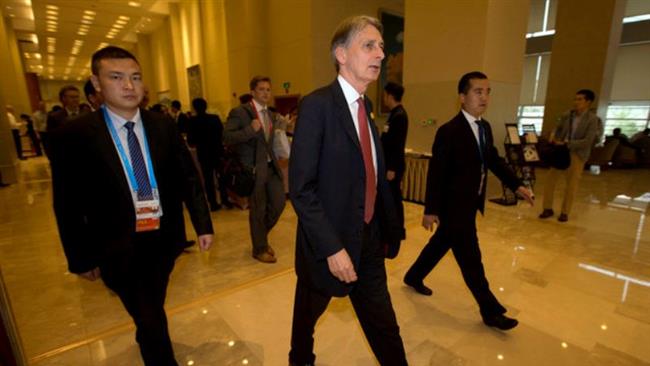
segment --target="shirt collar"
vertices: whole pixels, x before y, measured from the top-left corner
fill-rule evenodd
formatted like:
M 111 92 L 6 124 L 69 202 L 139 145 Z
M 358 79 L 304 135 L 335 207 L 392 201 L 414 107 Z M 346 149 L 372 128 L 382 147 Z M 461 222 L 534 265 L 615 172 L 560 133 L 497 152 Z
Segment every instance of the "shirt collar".
M 124 127 L 125 123 L 129 121 L 133 122 L 137 125 L 142 123 L 141 115 L 139 109 L 137 109 L 137 111 L 133 118 L 130 120 L 128 120 L 118 115 L 111 110 L 108 106 L 104 105 L 104 107 L 108 113 L 109 116 L 115 127 L 118 128 Z
M 262 105 L 259 103 L 254 99 L 252 99 L 253 102 L 255 107 L 258 112 L 263 110 L 266 109 L 267 109 L 267 107 Z
M 345 98 L 348 105 L 357 102 L 358 99 L 364 95 L 358 93 L 356 89 L 342 76 L 340 74 L 336 77 L 341 87 Z
M 479 121 L 483 118 L 475 118 L 475 117 L 468 113 L 463 109 L 461 109 L 462 112 L 465 117 L 470 124 L 478 120 Z

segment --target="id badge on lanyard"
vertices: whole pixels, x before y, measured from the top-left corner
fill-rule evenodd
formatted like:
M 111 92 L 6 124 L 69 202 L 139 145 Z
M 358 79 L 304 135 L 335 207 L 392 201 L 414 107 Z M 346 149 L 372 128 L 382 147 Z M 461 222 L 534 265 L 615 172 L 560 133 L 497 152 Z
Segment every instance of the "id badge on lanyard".
M 134 200 L 134 204 L 136 212 L 136 232 L 141 232 L 157 230 L 160 228 L 160 217 L 162 217 L 162 209 L 157 189 L 153 189 L 153 199 L 144 201 L 140 200 L 137 200 L 137 193 Z
M 131 190 L 136 217 L 136 232 L 143 232 L 157 230 L 160 228 L 160 218 L 163 214 L 156 179 L 153 173 L 153 164 L 150 156 L 148 143 L 145 135 L 143 142 L 147 160 L 148 170 L 148 176 L 152 191 L 152 199 L 148 200 L 139 200 L 137 193 L 139 188 L 133 168 L 110 117 L 105 106 L 102 106 L 106 123 L 117 149 L 125 169 Z

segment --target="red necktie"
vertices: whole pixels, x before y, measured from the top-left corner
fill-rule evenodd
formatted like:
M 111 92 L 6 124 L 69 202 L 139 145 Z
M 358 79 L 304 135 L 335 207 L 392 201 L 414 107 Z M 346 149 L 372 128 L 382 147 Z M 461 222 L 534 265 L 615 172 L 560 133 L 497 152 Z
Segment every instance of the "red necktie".
M 360 97 L 357 101 L 359 106 L 358 111 L 358 117 L 360 141 L 364 162 L 366 177 L 365 201 L 364 214 L 364 219 L 365 223 L 370 223 L 374 213 L 374 209 L 376 194 L 375 171 L 373 161 L 370 135 L 369 130 L 365 105 L 363 97 Z

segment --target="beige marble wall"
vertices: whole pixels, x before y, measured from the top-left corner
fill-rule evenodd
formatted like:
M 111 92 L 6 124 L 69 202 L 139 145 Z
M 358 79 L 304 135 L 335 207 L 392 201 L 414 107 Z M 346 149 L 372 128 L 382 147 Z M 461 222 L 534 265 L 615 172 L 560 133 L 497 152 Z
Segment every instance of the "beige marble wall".
M 572 106 L 572 101 L 577 90 L 587 88 L 596 92 L 598 104 L 607 104 L 611 88 L 615 57 L 620 37 L 625 0 L 601 0 L 596 7 L 591 0 L 575 0 L 573 1 L 559 1 L 556 20 L 556 33 L 553 40 L 551 61 L 545 105 L 545 114 L 542 134 L 548 135 L 556 125 L 556 120 L 561 114 Z
M 525 46 L 525 36 L 529 6 L 529 1 L 481 0 L 450 2 L 440 1 L 407 0 L 406 5 L 404 83 L 406 91 L 404 103 L 409 115 L 411 125 L 407 142 L 407 147 L 417 151 L 429 151 L 437 128 L 458 113 L 457 88 L 458 80 L 464 73 L 475 70 L 483 71 L 490 79 L 493 92 L 491 102 L 485 117 L 490 121 L 493 127 L 495 143 L 500 149 L 505 135 L 504 123 L 513 122 L 516 116 L 522 75 Z M 428 118 L 435 121 L 434 125 L 423 124 Z

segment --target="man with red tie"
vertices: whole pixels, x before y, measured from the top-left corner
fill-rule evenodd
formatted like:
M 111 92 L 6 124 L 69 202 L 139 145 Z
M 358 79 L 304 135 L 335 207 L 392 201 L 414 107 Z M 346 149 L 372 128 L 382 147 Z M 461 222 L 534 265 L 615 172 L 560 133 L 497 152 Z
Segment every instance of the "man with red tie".
M 295 268 L 297 277 L 289 361 L 291 365 L 313 365 L 315 361 L 313 350 L 313 335 L 316 322 L 325 310 L 332 296 L 349 296 L 371 348 L 380 364 L 394 366 L 407 365 L 403 344 L 387 287 L 384 255 L 392 250 L 382 243 L 398 243 L 400 231 L 386 175 L 383 153 L 378 133 L 372 117 L 372 105 L 364 95 L 369 84 L 377 79 L 384 56 L 381 25 L 377 19 L 366 16 L 356 16 L 343 21 L 336 30 L 331 45 L 331 55 L 339 75 L 334 82 L 311 93 L 301 103 L 294 135 L 289 172 L 290 194 L 298 219 Z

